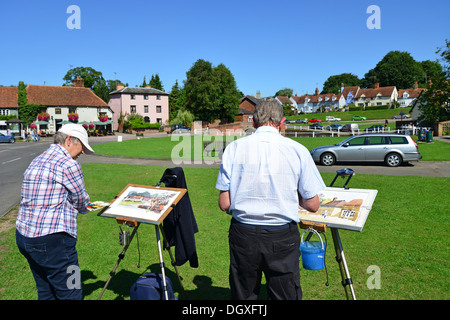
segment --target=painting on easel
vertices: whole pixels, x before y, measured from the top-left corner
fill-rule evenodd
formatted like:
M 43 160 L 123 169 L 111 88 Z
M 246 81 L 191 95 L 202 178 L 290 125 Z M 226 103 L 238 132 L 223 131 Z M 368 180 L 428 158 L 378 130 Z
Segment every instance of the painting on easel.
M 129 184 L 111 203 L 108 207 L 105 208 L 97 215 L 101 216 L 117 218 L 118 217 L 136 219 L 136 221 L 153 224 L 160 224 L 172 209 L 172 205 L 176 205 L 181 199 L 183 197 L 187 190 L 185 189 L 136 185 Z
M 377 190 L 361 189 L 346 189 L 340 188 L 329 187 L 318 193 L 320 206 L 317 212 L 310 212 L 299 206 L 299 214 L 300 220 L 323 223 L 330 227 L 358 231 L 362 231 L 367 218 L 377 194 Z

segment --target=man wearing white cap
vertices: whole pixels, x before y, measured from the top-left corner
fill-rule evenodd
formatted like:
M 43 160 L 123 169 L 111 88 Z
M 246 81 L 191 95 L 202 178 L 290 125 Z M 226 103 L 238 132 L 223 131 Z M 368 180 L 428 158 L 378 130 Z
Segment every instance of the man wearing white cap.
M 16 241 L 20 251 L 27 259 L 36 282 L 38 293 L 38 299 L 82 299 L 81 281 L 76 248 L 77 232 L 77 213 L 86 213 L 85 209 L 89 202 L 89 196 L 86 192 L 82 169 L 76 160 L 80 154 L 91 154 L 95 151 L 89 146 L 87 131 L 79 124 L 66 124 L 54 135 L 54 143 L 38 157 L 33 160 L 24 174 L 21 193 L 22 198 L 16 223 Z

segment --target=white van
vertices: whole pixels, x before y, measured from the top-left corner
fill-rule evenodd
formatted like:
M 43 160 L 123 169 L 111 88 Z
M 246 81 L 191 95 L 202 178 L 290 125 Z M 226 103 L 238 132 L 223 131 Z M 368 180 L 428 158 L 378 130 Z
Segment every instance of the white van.
M 349 124 L 345 124 L 341 130 L 343 132 L 359 131 L 359 125 L 355 123 L 351 123 Z

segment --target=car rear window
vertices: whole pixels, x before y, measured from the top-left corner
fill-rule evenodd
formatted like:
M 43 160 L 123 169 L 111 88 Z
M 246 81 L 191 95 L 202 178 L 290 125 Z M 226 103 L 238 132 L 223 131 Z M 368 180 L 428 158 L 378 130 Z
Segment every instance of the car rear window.
M 391 144 L 408 144 L 408 142 L 406 138 L 407 137 L 403 137 L 399 136 L 400 137 L 395 136 L 391 136 L 390 138 Z

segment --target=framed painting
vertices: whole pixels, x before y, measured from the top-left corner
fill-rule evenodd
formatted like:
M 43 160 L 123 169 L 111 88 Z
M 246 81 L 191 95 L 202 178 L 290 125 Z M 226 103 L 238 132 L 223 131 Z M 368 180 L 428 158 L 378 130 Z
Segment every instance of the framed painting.
M 159 225 L 170 212 L 174 206 L 179 202 L 186 192 L 186 189 L 162 187 L 140 185 L 128 184 L 113 201 L 98 214 L 98 216 L 116 218 L 123 218 L 134 219 L 139 222 Z
M 300 206 L 299 209 L 299 216 L 300 220 L 321 223 L 333 228 L 344 229 L 356 231 L 362 231 L 377 194 L 377 190 L 365 189 L 347 189 L 331 187 L 330 186 L 318 193 L 320 204 L 318 212 L 310 212 Z

